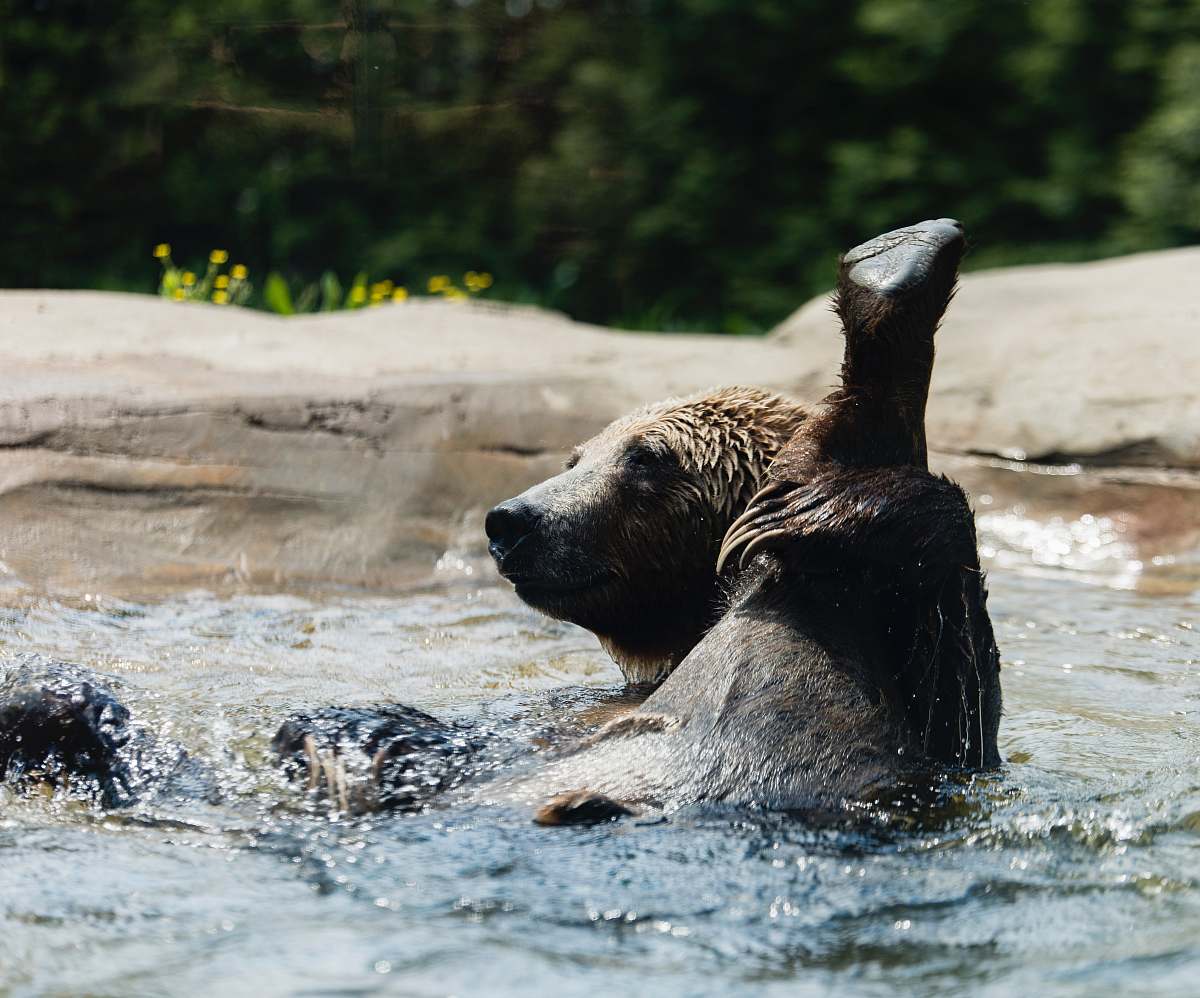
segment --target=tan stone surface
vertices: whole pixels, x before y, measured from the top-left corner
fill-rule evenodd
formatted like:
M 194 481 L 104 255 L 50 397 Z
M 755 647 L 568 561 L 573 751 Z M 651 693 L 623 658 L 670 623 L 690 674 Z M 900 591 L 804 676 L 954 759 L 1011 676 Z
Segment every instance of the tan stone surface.
M 488 506 L 552 472 L 572 445 L 636 404 L 720 384 L 758 384 L 815 399 L 834 381 L 841 344 L 824 299 L 808 304 L 767 339 L 616 333 L 529 308 L 422 301 L 359 312 L 284 319 L 246 310 L 93 292 L 0 292 L 0 564 L 11 579 L 54 587 L 135 589 L 172 584 L 337 582 L 387 587 L 426 580 L 443 553 L 482 565 L 481 515 Z M 942 334 L 930 408 L 930 443 L 944 452 L 1006 454 L 1121 465 L 1168 465 L 1184 469 L 1170 481 L 1181 500 L 1154 508 L 1188 509 L 1200 460 L 1200 303 L 1188 277 L 1200 264 L 1200 248 L 1083 265 L 1023 268 L 967 275 Z M 951 462 L 981 489 L 1000 471 L 958 458 Z M 1067 493 L 1077 505 L 1089 479 L 1075 475 Z

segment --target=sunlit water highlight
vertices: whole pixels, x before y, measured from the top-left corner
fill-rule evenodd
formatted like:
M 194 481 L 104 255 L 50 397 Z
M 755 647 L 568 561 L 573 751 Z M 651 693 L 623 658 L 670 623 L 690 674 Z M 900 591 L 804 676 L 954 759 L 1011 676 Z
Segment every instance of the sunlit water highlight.
M 92 595 L 69 601 L 13 589 L 0 613 L 2 651 L 39 650 L 124 679 L 135 713 L 212 764 L 227 795 L 218 805 L 185 801 L 108 815 L 67 800 L 0 794 L 0 993 L 122 995 L 727 993 L 838 994 L 956 993 L 991 994 L 1195 993 L 1200 968 L 1200 600 L 1183 584 L 1151 597 L 1131 588 L 1141 570 L 1109 523 L 1034 523 L 1014 514 L 987 514 L 980 538 L 991 565 L 992 611 L 1005 662 L 1004 774 L 966 792 L 971 803 L 916 828 L 818 829 L 782 816 L 683 813 L 667 823 L 581 830 L 536 828 L 525 815 L 480 809 L 341 821 L 303 805 L 271 772 L 265 743 L 288 710 L 317 704 L 396 699 L 447 716 L 521 715 L 582 709 L 620 679 L 590 635 L 533 615 L 477 568 L 444 558 L 457 582 L 418 595 L 189 593 L 132 603 Z

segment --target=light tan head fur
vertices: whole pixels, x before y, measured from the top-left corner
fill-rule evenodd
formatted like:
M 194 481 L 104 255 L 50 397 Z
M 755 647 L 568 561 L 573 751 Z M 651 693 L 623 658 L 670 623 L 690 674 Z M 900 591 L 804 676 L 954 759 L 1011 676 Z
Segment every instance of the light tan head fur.
M 804 407 L 792 400 L 751 387 L 734 386 L 713 389 L 686 397 L 665 399 L 616 420 L 595 437 L 576 448 L 575 454 L 621 439 L 638 438 L 670 448 L 695 483 L 696 498 L 715 514 L 733 519 L 752 495 L 778 450 L 789 440 L 806 414 Z
M 574 450 L 564 472 L 496 508 L 526 526 L 519 541 L 496 555 L 502 573 L 516 584 L 518 596 L 549 615 L 580 624 L 595 633 L 631 683 L 659 682 L 690 650 L 713 621 L 717 605 L 716 555 L 725 532 L 758 488 L 774 456 L 795 431 L 807 413 L 798 403 L 754 388 L 729 387 L 660 402 L 620 418 Z

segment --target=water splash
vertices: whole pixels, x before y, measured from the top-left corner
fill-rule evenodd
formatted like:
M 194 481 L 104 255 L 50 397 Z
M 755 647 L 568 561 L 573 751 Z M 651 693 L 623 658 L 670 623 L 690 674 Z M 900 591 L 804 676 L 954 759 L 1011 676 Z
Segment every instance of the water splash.
M 1117 588 L 1134 589 L 1145 566 L 1136 556 L 1136 549 L 1125 537 L 1124 524 L 1110 517 L 1085 514 L 1071 521 L 1058 517 L 1040 520 L 1026 516 L 1021 506 L 1008 511 L 983 513 L 977 519 L 981 559 L 997 567 L 1018 570 L 1064 570 Z

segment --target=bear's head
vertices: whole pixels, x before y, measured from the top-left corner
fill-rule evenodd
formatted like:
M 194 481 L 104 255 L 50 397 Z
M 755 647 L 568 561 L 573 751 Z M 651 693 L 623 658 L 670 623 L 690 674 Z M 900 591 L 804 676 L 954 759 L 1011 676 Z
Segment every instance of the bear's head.
M 756 491 L 772 459 L 806 417 L 800 404 L 756 389 L 735 387 L 657 403 L 620 419 L 575 449 L 562 473 L 493 508 L 485 521 L 490 550 L 502 575 L 515 585 L 518 596 L 531 606 L 555 618 L 573 622 L 594 632 L 631 683 L 653 683 L 662 680 L 698 641 L 715 619 L 717 604 L 716 556 L 724 533 Z

